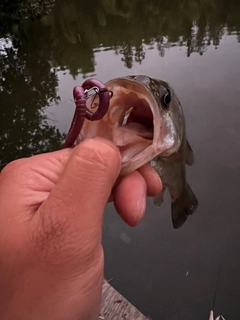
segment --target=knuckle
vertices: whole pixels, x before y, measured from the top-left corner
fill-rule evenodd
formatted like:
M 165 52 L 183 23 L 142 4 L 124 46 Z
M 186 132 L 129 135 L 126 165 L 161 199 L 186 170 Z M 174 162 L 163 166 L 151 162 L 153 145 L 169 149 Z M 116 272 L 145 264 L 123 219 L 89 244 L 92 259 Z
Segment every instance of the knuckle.
M 117 152 L 112 146 L 94 139 L 90 139 L 82 142 L 79 147 L 76 151 L 75 156 L 76 154 L 76 160 L 79 161 L 83 161 L 82 160 L 86 161 L 92 166 L 98 170 L 110 171 L 114 169 L 120 169 L 120 160 L 119 156 Z
M 13 175 L 18 171 L 19 171 L 23 161 L 25 160 L 23 159 L 17 159 L 19 160 L 15 160 L 11 162 L 4 167 L 1 172 L 1 179 L 6 178 L 7 176 L 7 179 L 9 175 Z

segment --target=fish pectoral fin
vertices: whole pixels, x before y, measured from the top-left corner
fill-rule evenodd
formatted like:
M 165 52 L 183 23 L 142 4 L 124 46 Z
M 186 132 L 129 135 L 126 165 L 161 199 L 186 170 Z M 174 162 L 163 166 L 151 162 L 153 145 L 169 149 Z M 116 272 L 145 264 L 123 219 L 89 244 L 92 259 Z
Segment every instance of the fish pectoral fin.
M 156 196 L 154 198 L 154 205 L 157 206 L 161 206 L 164 201 L 164 193 L 166 188 L 163 187 L 162 191 Z
M 189 215 L 193 214 L 196 210 L 198 206 L 198 201 L 195 195 L 188 184 L 186 184 L 184 191 L 180 197 L 175 200 L 172 204 L 172 220 L 173 226 L 175 229 L 179 228 L 184 224 L 187 219 Z
M 190 166 L 193 165 L 194 161 L 194 154 L 192 149 L 187 139 L 186 142 L 186 164 Z

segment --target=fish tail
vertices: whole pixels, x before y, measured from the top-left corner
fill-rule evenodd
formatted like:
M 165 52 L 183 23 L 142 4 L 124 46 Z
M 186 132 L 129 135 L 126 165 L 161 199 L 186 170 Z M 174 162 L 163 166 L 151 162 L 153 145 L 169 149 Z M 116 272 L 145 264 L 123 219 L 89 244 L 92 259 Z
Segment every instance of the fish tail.
M 184 224 L 188 217 L 190 215 L 194 213 L 198 206 L 198 201 L 195 195 L 188 184 L 186 184 L 186 186 L 180 197 L 175 200 L 172 204 L 172 218 L 173 226 L 175 229 L 179 228 Z

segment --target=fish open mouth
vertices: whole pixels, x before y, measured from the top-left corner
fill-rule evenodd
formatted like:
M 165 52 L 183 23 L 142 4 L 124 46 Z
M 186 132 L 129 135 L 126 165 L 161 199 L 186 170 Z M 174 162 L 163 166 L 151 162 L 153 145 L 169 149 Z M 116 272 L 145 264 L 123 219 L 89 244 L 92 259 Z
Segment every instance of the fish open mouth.
M 113 92 L 113 96 L 111 100 L 108 112 L 102 119 L 92 122 L 86 120 L 80 136 L 80 140 L 96 136 L 100 136 L 112 140 L 115 145 L 119 147 L 122 157 L 123 171 L 129 172 L 138 168 L 148 162 L 156 155 L 157 143 L 156 137 L 160 129 L 160 118 L 159 109 L 155 99 L 149 90 L 144 86 L 136 82 L 123 79 L 116 79 L 107 83 L 106 87 Z
M 125 107 L 128 110 L 125 112 L 123 112 L 124 118 L 123 122 L 119 125 L 122 126 L 131 127 L 135 127 L 130 124 L 135 124 L 137 129 L 138 128 L 142 128 L 142 130 L 140 130 L 139 135 L 140 135 L 148 139 L 152 139 L 153 137 L 153 131 L 154 127 L 153 122 L 153 114 L 146 100 L 139 98 L 137 94 L 135 93 L 128 93 L 130 94 L 126 94 L 125 99 L 126 100 Z M 118 105 L 118 103 L 115 104 Z
M 145 148 L 152 144 L 154 129 L 153 118 L 153 114 L 149 105 L 145 98 L 140 96 L 134 92 L 130 92 L 121 88 L 115 87 L 115 95 L 110 104 L 110 116 L 112 120 L 116 119 L 112 131 L 112 139 L 115 145 L 119 147 L 124 162 L 128 162 L 133 157 L 140 153 Z

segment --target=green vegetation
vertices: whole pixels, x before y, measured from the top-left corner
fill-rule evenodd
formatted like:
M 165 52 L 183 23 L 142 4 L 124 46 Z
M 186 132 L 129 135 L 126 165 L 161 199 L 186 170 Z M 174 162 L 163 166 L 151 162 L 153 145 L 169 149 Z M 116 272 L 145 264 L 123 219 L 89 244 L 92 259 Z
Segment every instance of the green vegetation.
M 52 102 L 57 103 L 59 98 L 56 94 L 56 88 L 58 83 L 55 71 L 50 71 L 50 66 L 48 62 L 43 62 L 36 55 L 34 59 L 30 55 L 23 54 L 19 51 L 10 48 L 5 50 L 5 54 L 0 57 L 0 95 L 1 105 L 0 148 L 0 165 L 1 167 L 10 161 L 23 156 L 29 156 L 43 152 L 46 152 L 58 149 L 62 146 L 63 141 L 63 137 L 55 127 L 49 125 L 42 111 L 43 107 L 47 106 Z M 38 67 L 31 68 L 32 63 Z
M 2 26 L 7 26 L 13 23 L 22 22 L 31 19 L 39 18 L 49 13 L 54 5 L 55 0 L 24 0 L 26 1 L 18 0 L 1 0 L 0 7 L 0 22 Z

